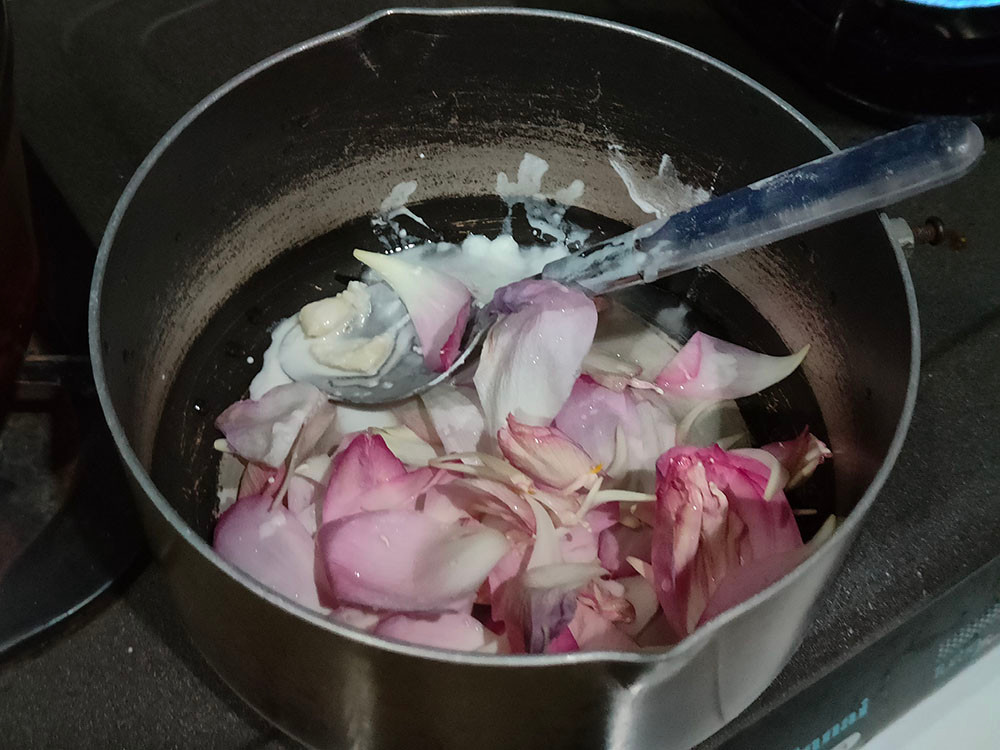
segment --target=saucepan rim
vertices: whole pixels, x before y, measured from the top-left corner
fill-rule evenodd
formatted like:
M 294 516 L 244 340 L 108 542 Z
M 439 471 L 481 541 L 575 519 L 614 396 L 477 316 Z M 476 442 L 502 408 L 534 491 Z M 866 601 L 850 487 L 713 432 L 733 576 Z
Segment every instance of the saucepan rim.
M 902 412 L 884 461 L 857 504 L 831 540 L 789 574 L 741 604 L 722 613 L 669 650 L 637 653 L 606 651 L 529 655 L 495 655 L 452 651 L 391 641 L 339 624 L 276 593 L 220 558 L 206 541 L 183 520 L 154 483 L 131 446 L 113 405 L 106 378 L 101 335 L 101 296 L 105 272 L 119 226 L 139 188 L 162 155 L 196 118 L 233 90 L 265 70 L 301 52 L 349 36 L 393 16 L 431 16 L 445 19 L 464 16 L 503 14 L 588 25 L 670 47 L 730 75 L 772 101 L 812 133 L 831 153 L 839 150 L 827 136 L 783 99 L 736 69 L 704 53 L 667 38 L 614 22 L 566 12 L 499 7 L 433 9 L 423 8 L 398 8 L 379 11 L 341 28 L 314 37 L 279 52 L 244 70 L 204 98 L 174 124 L 145 158 L 128 183 L 111 216 L 98 251 L 89 298 L 88 323 L 90 352 L 97 393 L 112 435 L 125 464 L 156 509 L 185 541 L 223 572 L 271 604 L 333 634 L 369 646 L 405 656 L 480 667 L 543 667 L 613 662 L 637 664 L 667 663 L 696 653 L 727 623 L 788 587 L 829 556 L 837 553 L 836 538 L 851 534 L 884 483 L 902 447 L 914 407 L 918 380 L 920 339 L 915 294 L 907 265 L 899 247 L 891 243 L 902 280 L 910 321 L 911 351 L 910 371 Z

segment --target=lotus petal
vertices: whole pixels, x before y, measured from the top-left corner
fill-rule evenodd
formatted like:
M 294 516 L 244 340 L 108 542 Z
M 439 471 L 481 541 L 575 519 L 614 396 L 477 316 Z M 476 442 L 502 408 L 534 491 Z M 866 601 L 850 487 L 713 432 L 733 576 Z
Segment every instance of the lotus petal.
M 604 571 L 597 565 L 573 563 L 556 563 L 528 569 L 522 575 L 508 581 L 503 590 L 500 610 L 512 651 L 516 653 L 543 653 L 569 624 L 577 609 L 577 591 Z
M 653 529 L 645 525 L 633 528 L 618 524 L 601 532 L 598 542 L 600 564 L 610 573 L 612 578 L 625 577 L 634 575 L 634 566 L 627 561 L 631 557 L 647 562 L 651 562 L 652 550 Z
M 431 647 L 461 651 L 475 651 L 484 649 L 496 639 L 485 630 L 480 622 L 470 615 L 462 613 L 443 613 L 425 617 L 416 617 L 402 614 L 390 616 L 379 623 L 373 632 L 378 636 Z
M 384 615 L 373 611 L 360 608 L 344 606 L 332 608 L 328 615 L 330 619 L 345 625 L 361 630 L 369 632 L 373 631 Z
M 608 619 L 584 604 L 580 604 L 574 612 L 574 616 L 567 626 L 577 643 L 580 651 L 634 651 L 638 650 L 637 644 Z
M 334 408 L 325 396 L 314 386 L 304 383 L 293 383 L 272 388 L 259 401 L 243 400 L 232 404 L 216 419 L 215 425 L 224 435 L 231 450 L 246 460 L 274 467 L 282 466 L 304 426 L 311 420 L 315 419 L 325 428 L 333 418 Z
M 728 453 L 714 445 L 709 448 L 676 447 L 664 454 L 657 463 L 657 497 L 652 549 L 652 567 L 656 592 L 663 611 L 678 640 L 691 633 L 701 620 L 710 600 L 722 581 L 733 572 L 768 556 L 801 548 L 802 542 L 792 512 L 783 493 L 779 491 L 769 500 L 764 497 L 772 470 L 754 458 Z
M 249 496 L 239 500 L 219 517 L 214 532 L 213 547 L 220 557 L 280 594 L 308 608 L 321 611 L 314 574 L 315 545 L 311 535 L 290 510 L 281 505 L 272 506 L 272 498 L 265 496 Z
M 808 351 L 808 346 L 789 356 L 771 356 L 755 352 L 697 331 L 678 353 L 657 376 L 656 383 L 664 392 L 693 400 L 719 400 L 740 398 L 751 395 L 779 382 L 792 373 L 801 363 Z
M 507 416 L 507 426 L 498 431 L 499 448 L 510 463 L 536 481 L 554 488 L 562 489 L 579 482 L 581 478 L 589 474 L 596 477 L 594 462 L 583 449 L 555 427 L 537 427 L 520 423 L 511 415 Z
M 409 427 L 402 425 L 396 427 L 386 428 L 376 428 L 372 430 L 373 434 L 381 436 L 392 453 L 404 463 L 411 466 L 422 467 L 438 455 L 438 450 L 419 436 Z
M 459 610 L 469 607 L 476 592 L 491 570 L 509 548 L 503 534 L 479 524 L 460 526 L 445 524 L 420 512 L 411 510 L 388 510 L 360 513 L 323 524 L 316 539 L 335 598 L 341 603 L 399 612 Z
M 657 457 L 674 445 L 675 429 L 674 419 L 664 400 L 655 392 L 628 388 L 620 392 L 601 386 L 588 376 L 581 376 L 574 385 L 571 394 L 554 420 L 555 427 L 581 447 L 613 481 L 613 486 L 649 493 L 655 489 L 654 465 Z
M 583 293 L 570 290 L 555 282 L 528 280 L 509 285 L 498 290 L 491 305 L 500 316 L 486 337 L 474 381 L 484 412 L 487 433 L 494 437 L 511 413 L 522 424 L 539 425 L 549 424 L 569 396 L 593 337 L 597 319 L 594 303 Z
M 475 391 L 450 384 L 440 384 L 423 394 L 421 398 L 426 408 L 431 423 L 445 450 L 450 453 L 463 453 L 474 452 L 480 449 L 484 430 L 484 417 Z
M 762 450 L 769 452 L 779 461 L 788 473 L 789 478 L 786 486 L 790 489 L 797 487 L 814 473 L 815 469 L 827 459 L 832 457 L 832 451 L 820 440 L 806 429 L 799 436 L 792 440 L 773 443 L 762 446 Z
M 454 277 L 428 267 L 413 264 L 391 255 L 355 250 L 354 256 L 378 273 L 400 297 L 412 320 L 423 351 L 424 361 L 428 368 L 437 372 L 445 372 L 457 357 L 471 307 L 472 296 L 467 287 Z
M 711 597 L 700 619 L 699 625 L 705 623 L 721 613 L 745 601 L 788 574 L 812 554 L 815 550 L 829 539 L 836 527 L 836 518 L 832 515 L 808 544 L 762 557 L 749 564 L 729 571 Z
M 274 496 L 284 482 L 286 471 L 284 464 L 276 468 L 252 462 L 247 463 L 240 480 L 237 498 L 261 495 Z
M 418 500 L 435 482 L 443 472 L 426 467 L 412 471 L 376 485 L 359 496 L 356 501 L 364 511 L 399 509 L 414 509 Z
M 406 466 L 389 450 L 382 436 L 362 432 L 356 436 L 333 459 L 330 482 L 327 489 L 323 505 L 322 518 L 324 523 L 360 511 L 360 498 L 369 490 L 376 486 L 406 474 Z

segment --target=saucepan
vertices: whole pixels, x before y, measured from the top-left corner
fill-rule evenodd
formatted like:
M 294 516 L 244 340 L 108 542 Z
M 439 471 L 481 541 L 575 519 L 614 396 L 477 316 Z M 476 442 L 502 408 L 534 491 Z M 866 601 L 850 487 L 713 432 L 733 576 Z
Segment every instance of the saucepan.
M 793 573 L 713 620 L 668 651 L 511 656 L 455 653 L 386 641 L 333 622 L 282 598 L 218 558 L 209 545 L 217 504 L 213 417 L 245 391 L 273 322 L 308 300 L 309 287 L 354 268 L 352 232 L 371 231 L 366 219 L 400 181 L 417 181 L 422 216 L 461 231 L 499 229 L 495 175 L 514 172 L 526 152 L 548 160 L 552 184 L 586 183 L 579 204 L 613 231 L 648 220 L 608 161 L 610 153 L 626 156 L 636 176 L 654 178 L 667 153 L 680 181 L 720 194 L 835 150 L 831 140 L 779 98 L 730 67 L 675 42 L 619 25 L 560 13 L 506 9 L 386 11 L 286 50 L 249 69 L 207 97 L 164 136 L 130 182 L 104 235 L 95 272 L 90 309 L 91 347 L 100 399 L 131 480 L 152 545 L 192 639 L 231 688 L 276 725 L 308 745 L 335 748 L 687 748 L 710 735 L 743 710 L 775 677 L 798 645 L 823 585 L 835 571 L 899 452 L 915 399 L 918 339 L 915 302 L 906 264 L 873 213 L 640 288 L 621 301 L 654 321 L 664 305 L 683 305 L 689 325 L 775 355 L 812 345 L 802 371 L 758 397 L 740 401 L 742 415 L 759 444 L 794 434 L 807 423 L 835 452 L 810 483 L 816 516 L 799 518 L 806 538 L 830 512 L 844 519 L 831 539 Z

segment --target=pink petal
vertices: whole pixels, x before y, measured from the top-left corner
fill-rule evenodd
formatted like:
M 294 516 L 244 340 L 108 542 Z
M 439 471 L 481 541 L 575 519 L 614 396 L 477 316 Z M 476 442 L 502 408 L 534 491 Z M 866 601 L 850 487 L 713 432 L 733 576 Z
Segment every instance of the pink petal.
M 609 571 L 612 578 L 631 576 L 635 573 L 634 567 L 626 559 L 631 557 L 651 563 L 653 528 L 643 525 L 636 529 L 630 528 L 620 523 L 600 533 L 599 541 L 599 557 L 602 567 Z
M 412 264 L 394 256 L 355 250 L 355 257 L 377 272 L 400 297 L 412 320 L 423 351 L 424 361 L 428 368 L 437 372 L 445 372 L 456 359 L 470 312 L 472 296 L 467 287 L 454 277 L 427 267 Z
M 213 547 L 220 557 L 282 595 L 308 608 L 321 610 L 314 575 L 315 545 L 312 537 L 291 511 L 279 504 L 272 509 L 272 498 L 264 496 L 250 496 L 239 500 L 219 517 L 214 532 Z
M 560 536 L 559 549 L 563 561 L 569 563 L 598 563 L 598 543 L 596 535 L 590 530 L 581 525 L 569 527 L 564 527 L 564 533 Z
M 475 517 L 486 515 L 497 516 L 512 525 L 533 533 L 535 529 L 534 516 L 528 504 L 521 496 L 499 481 L 476 477 L 456 479 L 445 486 L 437 488 L 455 505 Z
M 359 608 L 344 606 L 340 606 L 332 609 L 327 615 L 330 619 L 345 625 L 361 630 L 369 632 L 373 631 L 383 617 L 380 613 Z
M 486 337 L 474 381 L 484 411 L 487 433 L 494 436 L 511 413 L 523 424 L 549 424 L 570 394 L 594 335 L 597 319 L 594 303 L 585 294 L 570 290 L 555 282 L 528 280 L 512 284 L 497 291 L 491 305 L 501 315 Z
M 599 537 L 602 532 L 618 523 L 620 512 L 619 507 L 617 503 L 605 503 L 591 510 L 585 515 L 584 522 L 594 535 Z
M 786 498 L 780 490 L 770 501 L 763 498 L 771 470 L 758 460 L 712 448 L 677 447 L 663 455 L 657 463 L 658 475 L 656 517 L 653 534 L 652 565 L 656 592 L 665 616 L 679 639 L 689 634 L 701 620 L 710 600 L 722 581 L 733 572 L 768 556 L 800 548 L 802 541 Z
M 324 523 L 361 511 L 360 499 L 365 493 L 378 485 L 406 474 L 406 467 L 389 449 L 381 436 L 362 433 L 357 435 L 333 459 L 330 482 L 327 488 L 323 506 L 322 517 Z
M 706 400 L 717 400 L 741 398 L 758 392 L 784 379 L 798 367 L 808 351 L 808 346 L 791 355 L 778 357 L 761 354 L 707 335 L 698 331 L 657 376 L 656 384 L 666 392 L 691 399 Z
M 642 492 L 652 492 L 655 487 L 654 463 L 658 456 L 674 445 L 676 428 L 673 417 L 664 400 L 653 391 L 640 391 L 630 388 L 617 392 L 599 385 L 588 376 L 582 376 L 575 383 L 569 398 L 555 418 L 554 424 L 564 434 L 579 445 L 619 485 Z M 619 433 L 624 443 L 624 462 L 615 461 Z
M 421 396 L 430 420 L 445 450 L 450 453 L 474 452 L 480 449 L 480 445 L 484 430 L 484 418 L 475 392 L 449 384 L 442 384 L 433 388 Z
M 592 471 L 594 463 L 584 450 L 556 428 L 524 425 L 508 414 L 506 426 L 498 431 L 498 441 L 501 452 L 511 464 L 538 482 L 558 489 L 567 487 Z
M 327 523 L 321 527 L 317 539 L 333 592 L 339 602 L 399 612 L 436 611 L 466 607 L 490 571 L 507 550 L 508 545 L 502 533 L 481 525 L 454 526 L 442 523 L 420 512 L 409 510 L 389 510 L 359 513 Z
M 620 630 L 614 624 L 586 605 L 581 604 L 577 607 L 573 618 L 568 626 L 581 651 L 638 651 L 638 645 Z
M 588 376 L 581 376 L 575 383 L 569 397 L 555 418 L 554 425 L 566 436 L 577 443 L 594 461 L 607 468 L 614 459 L 616 432 L 620 424 L 627 435 L 638 433 L 638 419 L 633 401 L 626 392 L 617 392 L 601 386 Z
M 271 388 L 259 401 L 245 400 L 232 404 L 216 419 L 215 425 L 224 435 L 231 449 L 243 459 L 273 467 L 281 466 L 289 454 L 301 430 L 310 420 L 317 419 L 322 426 L 322 432 L 333 418 L 334 408 L 316 387 L 305 383 L 292 383 Z M 313 441 L 320 436 L 315 434 Z
M 289 480 L 286 498 L 287 507 L 311 534 L 315 534 L 318 526 L 317 509 L 317 504 L 323 497 L 324 488 L 317 482 L 299 474 L 293 474 Z
M 557 563 L 528 569 L 522 574 L 506 583 L 502 591 L 499 609 L 513 653 L 543 653 L 573 618 L 577 607 L 577 591 L 593 578 L 601 574 L 601 569 L 595 565 L 568 563 Z
M 792 440 L 773 443 L 762 446 L 762 450 L 767 451 L 776 457 L 788 473 L 789 477 L 787 488 L 794 488 L 810 477 L 818 466 L 833 455 L 830 449 L 806 428 L 799 436 Z
M 635 609 L 626 596 L 625 586 L 619 581 L 600 579 L 593 579 L 578 593 L 578 600 L 612 623 L 626 624 L 632 622 L 635 618 Z
M 569 627 L 564 627 L 555 638 L 550 641 L 544 653 L 554 654 L 559 653 L 571 653 L 581 650 Z
M 523 573 L 527 565 L 531 545 L 527 538 L 520 538 L 513 541 L 509 539 L 510 547 L 494 568 L 490 571 L 487 582 L 495 606 L 498 599 L 497 595 L 500 587 L 508 581 Z M 500 619 L 496 613 L 495 618 Z
M 391 616 L 380 622 L 373 633 L 378 636 L 431 647 L 461 651 L 474 651 L 482 649 L 493 639 L 488 635 L 480 622 L 470 615 L 461 613 L 444 613 L 423 617 L 400 615 Z
M 447 492 L 436 486 L 432 486 L 425 492 L 421 506 L 417 508 L 427 515 L 443 523 L 450 524 L 472 519 L 471 515 L 463 508 L 454 502 Z
M 276 468 L 252 462 L 248 462 L 240 479 L 237 498 L 242 498 L 257 495 L 265 495 L 273 497 L 284 481 L 286 474 L 286 467 L 282 465 Z
M 442 472 L 425 467 L 407 473 L 373 487 L 358 497 L 357 501 L 362 509 L 366 511 L 398 509 L 414 509 L 418 498 L 432 486 Z

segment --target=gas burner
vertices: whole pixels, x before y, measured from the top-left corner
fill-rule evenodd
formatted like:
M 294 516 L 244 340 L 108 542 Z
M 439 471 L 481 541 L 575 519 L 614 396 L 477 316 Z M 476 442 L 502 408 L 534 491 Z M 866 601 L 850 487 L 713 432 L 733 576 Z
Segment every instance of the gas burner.
M 142 540 L 125 481 L 95 395 L 87 357 L 29 354 L 16 384 L 14 401 L 0 433 L 0 655 L 62 622 L 108 589 L 136 559 Z
M 802 78 L 866 108 L 883 114 L 908 119 L 941 114 L 961 114 L 979 118 L 982 124 L 996 126 L 1000 115 L 1000 0 L 774 0 L 764 3 L 741 0 L 716 0 L 719 7 L 770 54 L 776 55 Z

